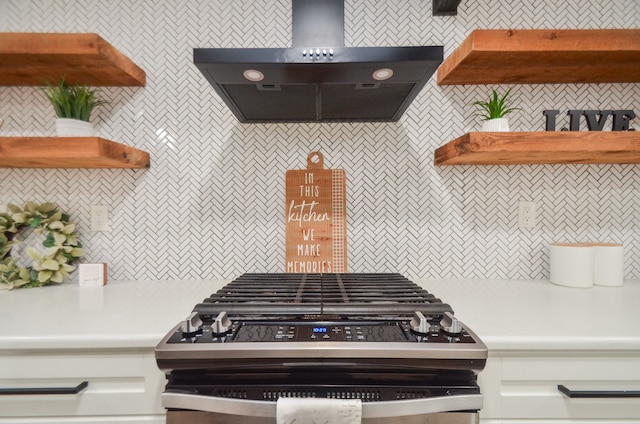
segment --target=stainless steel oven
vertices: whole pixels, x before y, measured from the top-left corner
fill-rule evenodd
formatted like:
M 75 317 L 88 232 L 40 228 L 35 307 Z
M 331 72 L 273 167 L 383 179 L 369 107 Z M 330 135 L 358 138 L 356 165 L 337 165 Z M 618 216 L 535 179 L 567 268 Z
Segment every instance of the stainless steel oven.
M 362 423 L 477 423 L 483 397 L 477 384 L 477 374 L 485 367 L 487 348 L 466 325 L 457 320 L 450 306 L 399 274 L 244 274 L 195 306 L 193 313 L 169 332 L 156 348 L 157 363 L 167 374 L 168 382 L 162 397 L 168 424 L 233 423 L 276 423 L 277 399 L 285 397 L 341 399 L 359 399 L 362 405 Z

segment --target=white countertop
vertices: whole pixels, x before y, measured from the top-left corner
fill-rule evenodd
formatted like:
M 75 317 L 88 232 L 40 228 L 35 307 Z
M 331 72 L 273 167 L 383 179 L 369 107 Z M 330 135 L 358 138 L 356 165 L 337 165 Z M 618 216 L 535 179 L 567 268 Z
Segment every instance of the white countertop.
M 187 317 L 195 305 L 224 285 L 226 280 L 199 281 L 115 281 L 99 287 L 81 287 L 72 283 L 0 292 L 0 350 L 13 349 L 104 348 L 152 348 L 181 320 Z
M 599 287 L 579 289 L 556 286 L 546 281 L 512 280 L 414 280 L 429 291 L 451 305 L 458 319 L 470 327 L 487 345 L 490 351 L 566 349 L 591 350 L 640 350 L 640 281 L 628 281 L 620 288 Z M 169 330 L 188 315 L 197 303 L 224 285 L 228 280 L 204 281 L 111 281 L 105 287 L 80 287 L 73 283 L 37 288 L 0 291 L 0 350 L 85 348 L 90 349 L 119 348 L 152 349 Z
M 623 287 L 572 288 L 555 285 L 543 280 L 421 280 L 419 284 L 451 306 L 457 318 L 471 328 L 483 340 L 490 350 L 596 350 L 640 350 L 640 280 L 626 281 Z

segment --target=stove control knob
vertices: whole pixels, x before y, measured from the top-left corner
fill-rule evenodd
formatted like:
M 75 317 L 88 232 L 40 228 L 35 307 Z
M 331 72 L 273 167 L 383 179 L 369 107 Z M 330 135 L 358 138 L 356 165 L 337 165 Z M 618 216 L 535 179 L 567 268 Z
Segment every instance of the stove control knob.
M 225 334 L 231 330 L 232 326 L 232 322 L 229 318 L 226 311 L 223 311 L 218 314 L 211 326 L 212 334 L 218 336 Z
M 193 312 L 181 325 L 181 330 L 184 335 L 192 335 L 200 331 L 201 331 L 203 323 L 199 316 L 197 312 Z
M 414 316 L 410 323 L 412 330 L 416 333 L 426 335 L 429 331 L 430 325 L 425 316 L 419 311 L 415 311 Z
M 452 313 L 448 312 L 445 312 L 444 316 L 440 322 L 440 325 L 444 333 L 451 335 L 458 335 L 462 332 L 462 328 L 458 320 L 454 317 Z

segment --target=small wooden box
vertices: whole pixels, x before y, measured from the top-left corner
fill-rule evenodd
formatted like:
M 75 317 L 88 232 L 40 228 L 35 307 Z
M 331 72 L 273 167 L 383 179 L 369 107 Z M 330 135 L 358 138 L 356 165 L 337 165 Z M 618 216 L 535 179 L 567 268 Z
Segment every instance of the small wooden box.
M 79 286 L 101 286 L 106 285 L 107 281 L 107 263 L 90 263 L 86 264 L 79 264 Z

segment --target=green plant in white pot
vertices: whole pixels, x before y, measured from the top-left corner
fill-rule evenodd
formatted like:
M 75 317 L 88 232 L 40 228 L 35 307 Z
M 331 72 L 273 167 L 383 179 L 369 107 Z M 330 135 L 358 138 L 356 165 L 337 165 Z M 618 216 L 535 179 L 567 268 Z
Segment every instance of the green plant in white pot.
M 52 85 L 48 83 L 44 90 L 47 97 L 52 104 L 56 113 L 57 118 L 56 123 L 56 132 L 58 136 L 91 136 L 95 135 L 93 126 L 90 122 L 90 115 L 94 108 L 108 102 L 99 97 L 99 90 L 85 86 L 68 84 L 63 78 L 58 84 Z
M 508 99 L 511 89 L 509 89 L 500 97 L 494 88 L 488 101 L 477 101 L 472 104 L 480 107 L 483 112 L 476 114 L 482 117 L 483 120 L 482 131 L 509 131 L 509 125 L 508 120 L 505 116 L 511 112 L 520 109 L 511 106 Z

